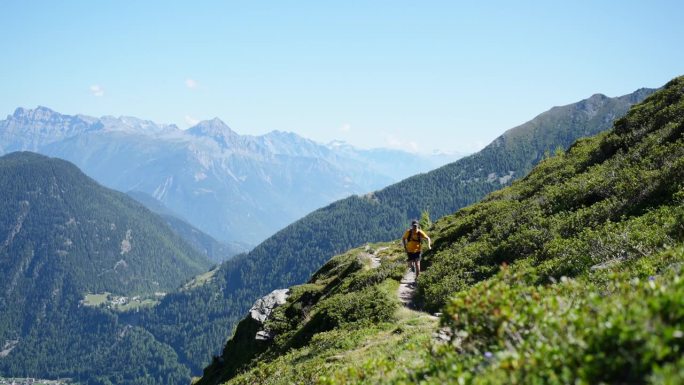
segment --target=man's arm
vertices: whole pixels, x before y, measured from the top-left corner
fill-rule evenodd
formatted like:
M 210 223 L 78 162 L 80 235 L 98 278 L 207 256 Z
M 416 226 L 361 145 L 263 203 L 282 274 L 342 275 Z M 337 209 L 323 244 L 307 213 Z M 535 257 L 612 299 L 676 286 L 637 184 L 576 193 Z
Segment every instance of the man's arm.
M 425 232 L 421 230 L 421 232 L 425 239 L 427 240 L 428 244 L 428 249 L 431 249 L 431 239 Z

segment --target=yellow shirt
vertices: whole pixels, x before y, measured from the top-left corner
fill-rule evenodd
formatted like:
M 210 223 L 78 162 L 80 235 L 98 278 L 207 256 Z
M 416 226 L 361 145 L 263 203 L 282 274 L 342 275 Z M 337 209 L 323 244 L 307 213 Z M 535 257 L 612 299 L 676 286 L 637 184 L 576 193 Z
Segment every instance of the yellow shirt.
M 421 241 L 428 238 L 427 234 L 420 229 L 418 229 L 414 232 L 411 228 L 404 233 L 402 240 L 407 240 L 406 244 L 406 248 L 409 253 L 415 253 L 421 251 Z M 409 240 L 409 236 L 411 237 Z

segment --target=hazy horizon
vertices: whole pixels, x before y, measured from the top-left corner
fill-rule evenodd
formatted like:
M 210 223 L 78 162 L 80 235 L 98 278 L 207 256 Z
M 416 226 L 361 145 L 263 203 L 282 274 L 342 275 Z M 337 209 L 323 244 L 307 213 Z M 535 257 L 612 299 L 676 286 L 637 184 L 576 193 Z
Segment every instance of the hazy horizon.
M 4 91 L 0 97 L 0 113 L 11 114 L 17 107 L 34 108 L 40 104 L 64 114 L 131 116 L 186 128 L 199 121 L 217 117 L 241 135 L 261 135 L 274 130 L 292 132 L 320 143 L 341 140 L 361 148 L 397 148 L 429 153 L 433 150 L 466 153 L 476 152 L 506 130 L 523 123 L 554 106 L 571 104 L 599 92 L 613 98 L 643 87 L 656 88 L 682 73 L 683 51 L 677 48 L 684 29 L 679 20 L 684 3 L 671 1 L 603 3 L 587 1 L 548 4 L 532 2 L 473 4 L 437 1 L 415 3 L 404 1 L 325 3 L 309 2 L 263 4 L 210 1 L 192 5 L 180 2 L 34 2 L 8 1 L 3 3 L 1 43 L 8 54 L 0 64 L 0 78 Z

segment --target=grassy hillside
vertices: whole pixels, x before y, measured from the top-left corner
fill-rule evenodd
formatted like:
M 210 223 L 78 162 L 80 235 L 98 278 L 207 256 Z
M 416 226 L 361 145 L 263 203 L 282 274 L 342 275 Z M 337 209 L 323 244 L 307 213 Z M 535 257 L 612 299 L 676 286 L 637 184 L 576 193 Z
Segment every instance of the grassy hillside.
M 527 174 L 540 160 L 557 149 L 565 149 L 578 139 L 610 129 L 615 118 L 623 116 L 631 105 L 642 100 L 654 90 L 643 89 L 619 98 L 609 98 L 602 95 L 596 95 L 574 104 L 553 108 L 530 121 L 508 131 L 477 153 L 425 174 L 420 174 L 365 196 L 352 196 L 315 211 L 284 229 L 260 244 L 228 269 L 231 290 L 251 290 L 258 294 L 304 281 L 332 256 L 368 242 L 387 241 L 393 239 L 405 229 L 412 218 L 419 218 L 423 211 L 428 211 L 433 218 L 439 218 L 480 200 L 486 195 Z
M 222 265 L 213 278 L 205 287 L 188 290 L 166 298 L 160 307 L 161 311 L 149 315 L 148 319 L 156 337 L 172 345 L 181 356 L 187 357 L 187 364 L 195 371 L 200 371 L 212 354 L 219 354 L 224 338 L 257 298 L 273 290 L 304 282 L 331 257 L 368 242 L 388 241 L 397 237 L 412 218 L 420 215 L 423 210 L 429 210 L 432 217 L 437 218 L 477 201 L 489 193 L 524 175 L 538 162 L 557 148 L 567 148 L 578 138 L 610 129 L 613 119 L 624 114 L 632 104 L 642 100 L 654 90 L 641 89 L 632 94 L 616 98 L 595 95 L 583 101 L 562 107 L 555 107 L 521 126 L 511 129 L 480 152 L 428 173 L 416 176 L 366 196 L 352 196 L 315 211 L 269 238 L 246 255 L 238 256 Z M 194 311 L 187 311 L 189 305 Z
M 566 151 L 544 160 L 525 178 L 475 204 L 437 221 L 427 232 L 434 238 L 433 250 L 425 254 L 425 271 L 420 278 L 414 304 L 428 313 L 402 310 L 393 292 L 404 265 L 397 240 L 377 254 L 382 264 L 374 269 L 364 265 L 364 250 L 358 248 L 331 260 L 305 285 L 293 287 L 287 303 L 276 309 L 266 324 L 277 336 L 265 346 L 249 350 L 240 347 L 251 333 L 239 327 L 220 358 L 207 368 L 200 384 L 353 383 L 497 384 L 638 383 L 675 384 L 684 382 L 684 282 L 682 268 L 684 259 L 684 77 L 672 81 L 616 122 L 612 131 L 576 142 Z M 439 310 L 442 332 L 450 337 L 447 343 L 432 335 L 439 330 L 428 314 Z

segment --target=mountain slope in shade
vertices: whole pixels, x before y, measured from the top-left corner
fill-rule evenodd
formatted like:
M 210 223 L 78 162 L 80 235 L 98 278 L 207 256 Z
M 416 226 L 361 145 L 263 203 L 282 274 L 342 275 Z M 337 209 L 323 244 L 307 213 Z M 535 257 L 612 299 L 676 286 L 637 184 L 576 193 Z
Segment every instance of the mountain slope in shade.
M 0 123 L 0 154 L 14 151 L 29 150 L 71 161 L 102 184 L 120 191 L 140 191 L 152 196 L 197 228 L 221 241 L 256 244 L 283 227 L 311 211 L 350 194 L 363 193 L 385 186 L 407 176 L 443 165 L 445 158 L 422 156 L 394 150 L 385 150 L 380 157 L 376 151 L 322 145 L 290 133 L 276 131 L 260 136 L 239 135 L 219 119 L 204 121 L 185 131 L 171 125 L 163 125 L 131 117 L 94 117 L 62 115 L 43 106 L 32 110 L 20 108 Z M 393 167 L 400 162 L 402 167 Z
M 129 371 L 131 378 L 145 377 L 145 365 L 157 363 L 168 370 L 166 374 L 156 373 L 173 382 L 187 378 L 187 369 L 178 365 L 175 352 L 169 347 L 158 342 L 146 331 L 119 322 L 109 310 L 87 306 L 87 295 L 110 293 L 117 296 L 155 298 L 157 293 L 171 291 L 192 277 L 207 270 L 212 263 L 169 229 L 163 220 L 126 195 L 103 187 L 85 175 L 72 164 L 33 153 L 21 152 L 0 156 L 0 265 L 0 340 L 4 353 L 0 359 L 0 374 L 16 377 L 27 373 L 40 377 L 82 377 L 88 373 L 89 383 L 97 376 L 116 378 L 121 371 Z
M 125 195 L 102 187 L 68 162 L 32 153 L 13 153 L 0 158 L 0 196 L 5 202 L 0 220 L 4 240 L 1 251 L 4 257 L 3 277 L 12 277 L 5 281 L 7 291 L 14 291 L 12 284 L 16 284 L 29 277 L 40 280 L 40 271 L 63 270 L 81 291 L 113 291 L 123 294 L 142 292 L 168 291 L 177 287 L 183 280 L 206 270 L 210 263 L 173 233 L 151 212 Z

